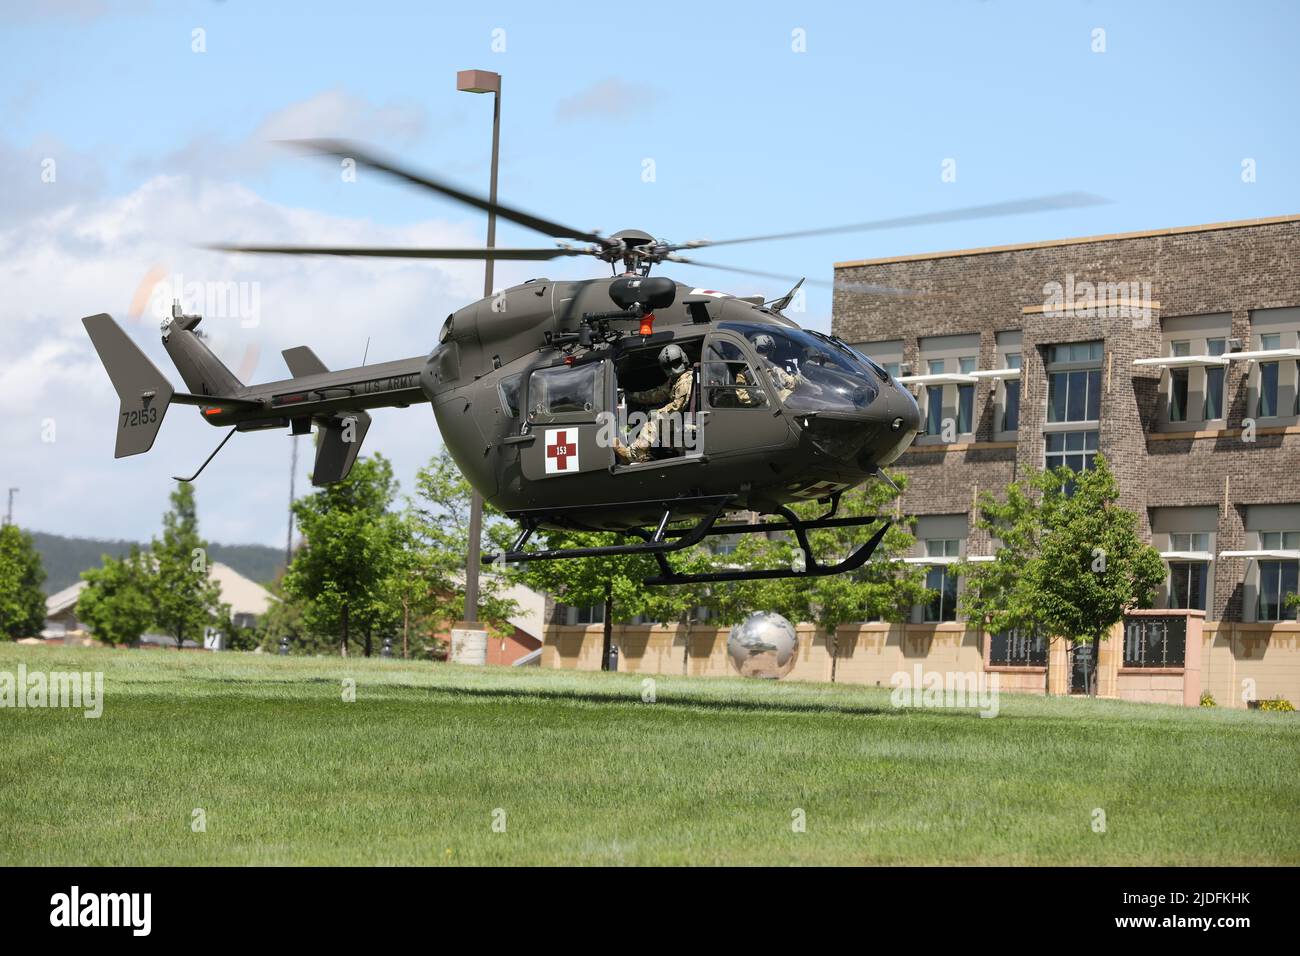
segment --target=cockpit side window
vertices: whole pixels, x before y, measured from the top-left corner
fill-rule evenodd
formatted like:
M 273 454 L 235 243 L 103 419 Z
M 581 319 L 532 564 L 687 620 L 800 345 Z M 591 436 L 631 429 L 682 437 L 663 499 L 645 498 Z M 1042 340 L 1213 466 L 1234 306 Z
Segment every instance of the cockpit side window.
M 853 412 L 864 409 L 876 399 L 883 379 L 856 353 L 836 341 L 805 330 L 772 324 L 726 322 L 720 328 L 742 334 L 754 349 L 770 377 L 782 404 L 796 412 L 835 411 Z
M 761 380 L 755 373 L 741 349 L 736 343 L 723 339 L 715 339 L 707 346 L 702 371 L 702 378 L 710 406 L 715 408 L 762 407 L 768 405 L 768 399 Z
M 522 373 L 503 378 L 499 383 L 497 387 L 501 407 L 508 417 L 515 418 L 519 417 L 520 387 L 522 380 Z

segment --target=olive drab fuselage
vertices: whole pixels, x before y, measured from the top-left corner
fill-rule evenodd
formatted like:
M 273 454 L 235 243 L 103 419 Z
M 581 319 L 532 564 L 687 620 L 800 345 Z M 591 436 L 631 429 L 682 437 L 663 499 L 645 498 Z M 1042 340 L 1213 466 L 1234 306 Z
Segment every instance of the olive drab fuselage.
M 765 512 L 785 503 L 823 498 L 861 483 L 903 452 L 921 424 L 915 399 L 880 367 L 832 338 L 811 333 L 755 301 L 678 284 L 673 305 L 655 310 L 652 329 L 631 322 L 617 340 L 581 346 L 572 341 L 585 316 L 611 310 L 610 279 L 563 281 L 535 279 L 472 304 L 448 316 L 420 376 L 420 387 L 432 405 L 442 437 L 461 470 L 486 501 L 507 514 L 553 515 L 545 524 L 602 529 L 623 529 L 655 522 L 665 500 L 732 495 L 737 506 Z M 644 351 L 654 354 L 671 341 L 697 358 L 688 448 L 644 464 L 620 464 L 610 443 L 611 423 L 620 420 L 619 393 L 655 385 Z M 781 388 L 766 360 L 755 352 L 749 339 L 767 332 L 783 343 L 786 366 L 807 389 Z M 723 373 L 741 367 L 759 383 L 744 390 L 741 402 Z M 561 407 L 550 401 L 552 381 L 580 382 L 581 395 L 565 394 Z M 641 380 L 632 385 L 619 380 L 619 368 L 641 352 Z

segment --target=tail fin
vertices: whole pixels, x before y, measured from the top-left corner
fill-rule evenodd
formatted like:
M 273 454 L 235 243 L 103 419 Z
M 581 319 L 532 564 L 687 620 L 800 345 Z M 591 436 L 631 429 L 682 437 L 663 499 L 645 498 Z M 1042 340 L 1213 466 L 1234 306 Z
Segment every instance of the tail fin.
M 173 388 L 163 375 L 108 314 L 102 313 L 83 318 L 83 323 L 120 399 L 119 418 L 115 451 L 115 457 L 119 458 L 147 452 L 152 446 L 174 392 Z
M 318 419 L 318 446 L 312 477 L 313 486 L 321 486 L 340 481 L 347 477 L 359 453 L 363 440 L 371 422 L 371 416 L 364 411 L 341 413 L 331 419 Z
M 178 305 L 173 307 L 172 318 L 165 323 L 163 331 L 164 346 L 190 392 L 202 396 L 238 396 L 243 390 L 243 383 L 214 355 L 195 330 L 201 317 L 197 315 L 182 315 Z
M 323 374 L 329 371 L 325 365 L 308 346 L 300 346 L 283 350 L 282 355 L 291 375 L 295 377 L 303 377 L 316 374 Z

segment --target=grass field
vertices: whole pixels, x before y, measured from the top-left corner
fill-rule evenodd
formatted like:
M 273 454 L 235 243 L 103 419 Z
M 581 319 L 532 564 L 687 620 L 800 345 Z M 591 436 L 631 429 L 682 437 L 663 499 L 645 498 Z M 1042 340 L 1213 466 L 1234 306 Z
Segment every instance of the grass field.
M 1000 716 L 983 720 L 970 710 L 895 710 L 885 688 L 659 677 L 654 703 L 642 703 L 642 679 L 634 676 L 226 654 L 30 648 L 0 643 L 0 669 L 103 671 L 106 703 L 98 720 L 72 710 L 0 709 L 0 864 L 946 864 L 1300 864 L 1300 720 L 1290 715 L 1002 695 Z M 343 679 L 356 680 L 356 702 L 343 702 Z M 206 814 L 206 833 L 190 828 L 196 807 Z M 1105 833 L 1093 831 L 1094 808 L 1105 811 Z M 796 808 L 805 812 L 805 833 L 792 828 Z M 497 809 L 504 810 L 505 833 L 492 829 Z

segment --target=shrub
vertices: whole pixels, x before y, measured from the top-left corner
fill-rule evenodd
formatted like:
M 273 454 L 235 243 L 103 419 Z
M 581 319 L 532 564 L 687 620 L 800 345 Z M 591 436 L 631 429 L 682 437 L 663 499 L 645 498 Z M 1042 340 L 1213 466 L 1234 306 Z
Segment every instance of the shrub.
M 1282 698 L 1268 699 L 1258 701 L 1257 709 L 1265 711 L 1282 712 L 1294 712 L 1295 708 L 1288 699 Z

